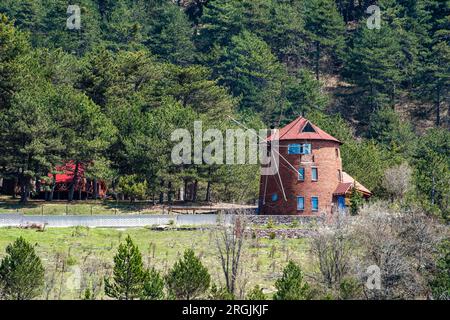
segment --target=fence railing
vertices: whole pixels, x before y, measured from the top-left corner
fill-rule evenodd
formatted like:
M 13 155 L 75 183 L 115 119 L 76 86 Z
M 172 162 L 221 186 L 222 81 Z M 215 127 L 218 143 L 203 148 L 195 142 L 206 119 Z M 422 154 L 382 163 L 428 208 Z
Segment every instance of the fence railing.
M 141 227 L 157 225 L 174 225 L 178 226 L 197 225 L 212 225 L 217 223 L 218 215 L 214 214 L 190 215 L 95 215 L 91 216 L 73 215 L 56 216 L 50 215 L 42 215 L 0 214 L 0 227 L 16 227 L 34 224 L 44 224 L 50 227 L 73 227 L 77 226 L 96 227 Z

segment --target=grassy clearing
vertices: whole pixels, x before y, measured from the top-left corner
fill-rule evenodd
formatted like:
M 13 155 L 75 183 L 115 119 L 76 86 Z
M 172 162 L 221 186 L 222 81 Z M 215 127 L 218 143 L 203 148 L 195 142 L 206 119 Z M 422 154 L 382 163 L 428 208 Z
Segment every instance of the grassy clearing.
M 86 272 L 82 272 L 83 282 L 92 283 L 110 272 L 115 254 L 119 243 L 129 234 L 140 248 L 146 265 L 155 267 L 163 272 L 167 271 L 183 252 L 187 248 L 193 248 L 208 268 L 215 282 L 222 283 L 222 275 L 214 244 L 213 237 L 209 230 L 167 231 L 156 231 L 143 228 L 137 228 L 120 230 L 114 229 L 91 229 L 76 227 L 78 228 L 50 228 L 43 232 L 13 228 L 6 228 L 0 229 L 0 257 L 5 256 L 5 247 L 15 239 L 20 236 L 35 244 L 37 252 L 46 266 L 47 280 L 50 284 L 42 298 L 57 299 L 78 299 L 84 290 L 72 289 L 69 284 L 77 267 Z M 247 282 L 246 287 L 248 289 L 259 283 L 268 292 L 273 292 L 275 279 L 280 275 L 289 258 L 301 264 L 303 268 L 308 268 L 308 244 L 306 239 L 249 239 L 243 260 L 245 265 L 243 277 Z M 96 298 L 103 298 L 103 293 L 100 289 Z

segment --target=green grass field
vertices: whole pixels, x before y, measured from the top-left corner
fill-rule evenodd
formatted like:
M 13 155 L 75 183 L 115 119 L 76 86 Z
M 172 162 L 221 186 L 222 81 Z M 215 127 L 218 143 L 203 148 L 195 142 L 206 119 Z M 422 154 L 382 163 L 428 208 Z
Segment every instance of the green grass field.
M 84 286 L 88 285 L 96 290 L 96 299 L 103 298 L 103 292 L 100 280 L 111 271 L 114 255 L 120 242 L 129 234 L 140 248 L 147 266 L 152 266 L 165 273 L 181 255 L 186 248 L 193 248 L 208 268 L 215 283 L 223 284 L 223 279 L 212 233 L 208 230 L 173 231 L 155 231 L 144 228 L 122 229 L 91 229 L 79 228 L 50 228 L 43 232 L 13 228 L 0 228 L 0 258 L 5 255 L 5 247 L 21 235 L 27 240 L 36 245 L 36 251 L 42 259 L 46 268 L 47 285 L 42 298 L 47 299 L 78 299 L 82 294 Z M 246 282 L 245 288 L 249 289 L 258 283 L 269 294 L 274 291 L 273 285 L 288 260 L 291 259 L 301 264 L 304 269 L 308 270 L 308 244 L 306 239 L 249 239 L 244 250 L 243 262 L 245 267 L 241 278 Z M 81 275 L 81 288 L 72 285 L 79 270 Z

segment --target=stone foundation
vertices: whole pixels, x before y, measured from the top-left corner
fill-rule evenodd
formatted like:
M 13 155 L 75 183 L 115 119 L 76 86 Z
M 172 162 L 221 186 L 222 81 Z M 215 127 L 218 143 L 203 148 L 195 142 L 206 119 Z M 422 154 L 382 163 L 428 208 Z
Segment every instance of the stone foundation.
M 270 220 L 274 225 L 283 224 L 291 224 L 295 221 L 300 225 L 315 224 L 323 221 L 325 217 L 321 216 L 307 216 L 285 215 L 248 215 L 247 218 L 251 224 L 256 224 L 260 225 L 267 224 Z

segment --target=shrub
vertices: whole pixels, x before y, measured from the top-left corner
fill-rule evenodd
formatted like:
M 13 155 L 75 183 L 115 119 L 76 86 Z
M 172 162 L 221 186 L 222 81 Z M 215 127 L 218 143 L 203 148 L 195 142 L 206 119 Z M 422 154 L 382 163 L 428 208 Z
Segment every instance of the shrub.
M 267 226 L 266 224 L 267 229 L 273 229 L 275 225 L 274 226 L 274 222 L 272 218 L 271 217 L 268 219 Z
M 339 295 L 340 299 L 345 300 L 352 300 L 360 298 L 362 294 L 362 284 L 356 279 L 351 277 L 347 277 L 342 280 L 339 286 Z
M 353 215 L 357 215 L 359 212 L 360 208 L 363 203 L 363 199 L 364 200 L 360 192 L 357 191 L 355 187 L 353 187 L 350 198 L 350 214 Z
M 147 271 L 146 277 L 143 288 L 143 292 L 141 298 L 144 300 L 160 300 L 164 298 L 164 281 L 159 272 L 153 268 Z
M 166 284 L 170 294 L 177 299 L 183 299 L 188 300 L 197 298 L 206 292 L 209 287 L 210 281 L 210 276 L 207 269 L 203 265 L 198 257 L 196 257 L 192 249 L 189 249 L 184 252 L 183 258 L 177 261 L 166 277 Z
M 284 269 L 282 277 L 276 281 L 275 286 L 277 291 L 274 295 L 274 300 L 307 300 L 311 299 L 311 292 L 309 284 L 304 280 L 304 276 L 301 268 L 292 261 L 290 261 Z
M 291 228 L 298 228 L 299 226 L 299 221 L 297 219 L 293 219 L 295 220 L 292 220 L 291 224 Z
M 219 287 L 215 284 L 213 284 L 210 290 L 209 300 L 234 300 L 235 298 L 233 294 L 228 291 L 226 287 Z
M 265 294 L 263 292 L 262 288 L 261 288 L 257 285 L 248 293 L 247 298 L 247 300 L 266 300 L 267 298 Z
M 35 252 L 34 247 L 23 238 L 19 237 L 13 244 L 9 244 L 6 249 L 7 256 L 3 258 L 0 264 L 0 291 L 2 291 L 5 298 L 15 300 L 27 300 L 35 298 L 41 293 L 44 283 L 44 268 L 40 259 Z
M 126 175 L 128 176 L 123 176 L 119 178 L 118 186 L 118 190 L 120 191 L 127 197 L 132 201 L 139 199 L 144 199 L 147 193 L 148 188 L 148 184 L 146 180 L 140 181 L 137 175 Z
M 85 289 L 82 300 L 94 300 L 94 298 L 89 288 Z
M 450 300 L 450 239 L 442 243 L 440 247 L 440 253 L 438 258 L 436 262 L 436 271 L 434 276 L 430 283 L 430 285 L 432 292 L 433 298 L 437 300 Z

